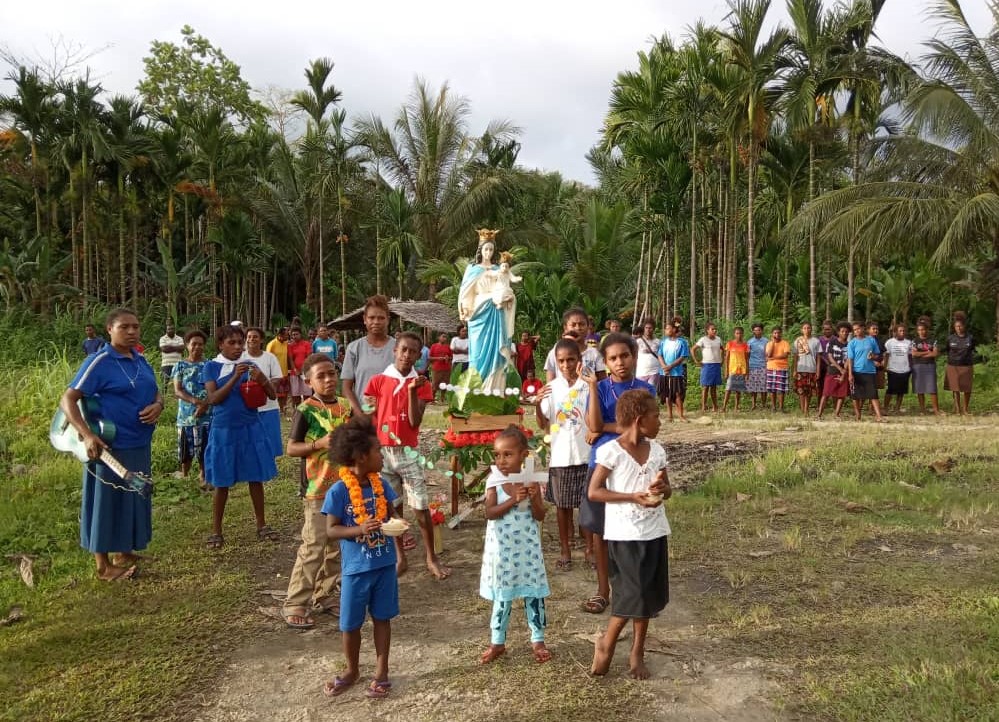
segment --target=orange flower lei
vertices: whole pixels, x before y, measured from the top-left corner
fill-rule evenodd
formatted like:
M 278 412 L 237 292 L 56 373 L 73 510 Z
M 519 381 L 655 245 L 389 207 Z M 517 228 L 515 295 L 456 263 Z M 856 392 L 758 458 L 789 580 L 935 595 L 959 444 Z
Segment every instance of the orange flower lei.
M 359 526 L 369 519 L 368 513 L 360 483 L 357 477 L 350 469 L 345 466 L 340 470 L 340 477 L 347 487 L 353 508 L 355 523 Z M 388 507 L 379 473 L 371 472 L 367 476 L 372 489 L 375 502 L 376 519 L 380 521 L 388 520 Z

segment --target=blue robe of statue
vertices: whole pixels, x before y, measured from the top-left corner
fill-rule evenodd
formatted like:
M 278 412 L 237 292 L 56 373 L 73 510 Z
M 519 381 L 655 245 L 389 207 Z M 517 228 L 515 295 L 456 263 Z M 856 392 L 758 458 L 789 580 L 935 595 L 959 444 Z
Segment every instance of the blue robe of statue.
M 469 368 L 476 370 L 487 387 L 501 388 L 505 387 L 505 367 L 509 363 L 511 339 L 510 332 L 515 311 L 512 304 L 499 309 L 494 302 L 494 294 L 497 284 L 503 283 L 485 271 L 497 271 L 499 267 L 495 264 L 487 268 L 477 264 L 470 264 L 465 271 L 459 293 L 459 305 L 465 309 L 474 309 L 467 318 L 469 345 Z

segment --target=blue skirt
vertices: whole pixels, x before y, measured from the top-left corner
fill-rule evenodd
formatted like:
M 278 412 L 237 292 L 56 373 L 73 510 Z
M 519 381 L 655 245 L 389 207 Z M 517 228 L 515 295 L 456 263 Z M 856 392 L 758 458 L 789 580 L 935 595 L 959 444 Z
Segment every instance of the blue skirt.
M 151 508 L 151 498 L 145 498 L 136 492 L 125 490 L 123 480 L 101 462 L 91 462 L 84 465 L 80 525 L 80 546 L 92 553 L 106 553 L 139 551 L 147 547 L 152 535 Z M 130 449 L 113 449 L 112 453 L 127 470 L 149 474 L 151 467 L 151 445 Z
M 239 482 L 262 482 L 272 480 L 277 474 L 271 443 L 260 420 L 256 418 L 255 423 L 243 426 L 230 427 L 213 424 L 205 456 L 206 480 L 215 487 L 230 487 Z
M 259 412 L 259 418 L 264 428 L 267 439 L 271 446 L 272 450 L 272 454 L 275 458 L 283 455 L 283 450 L 280 409 L 271 409 L 273 410 Z
M 700 372 L 700 386 L 705 387 L 718 386 L 722 384 L 721 363 L 708 363 L 702 365 Z

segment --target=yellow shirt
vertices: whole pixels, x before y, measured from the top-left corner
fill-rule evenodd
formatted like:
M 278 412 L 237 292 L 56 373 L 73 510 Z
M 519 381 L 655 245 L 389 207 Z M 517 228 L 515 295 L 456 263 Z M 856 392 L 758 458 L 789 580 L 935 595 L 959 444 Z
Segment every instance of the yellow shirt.
M 748 372 L 748 344 L 744 342 L 737 342 L 733 340 L 728 342 L 726 346 L 727 357 L 726 358 L 727 369 L 726 370 L 728 375 L 746 375 Z
M 283 375 L 288 376 L 288 343 L 280 341 L 278 338 L 274 338 L 266 345 L 266 350 L 274 355 L 277 359 Z

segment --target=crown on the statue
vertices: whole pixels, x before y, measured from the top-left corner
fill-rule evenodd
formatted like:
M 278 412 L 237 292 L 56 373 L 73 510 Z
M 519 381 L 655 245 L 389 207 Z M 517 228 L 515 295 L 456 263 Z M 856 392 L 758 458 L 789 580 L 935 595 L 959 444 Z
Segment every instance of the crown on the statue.
M 480 245 L 485 242 L 490 241 L 494 241 L 497 234 L 499 233 L 500 229 L 494 229 L 482 228 L 477 230 Z

